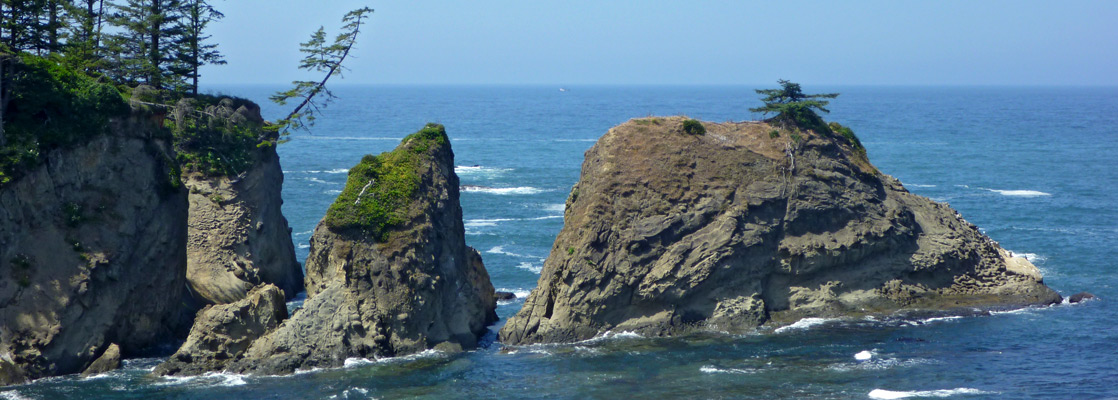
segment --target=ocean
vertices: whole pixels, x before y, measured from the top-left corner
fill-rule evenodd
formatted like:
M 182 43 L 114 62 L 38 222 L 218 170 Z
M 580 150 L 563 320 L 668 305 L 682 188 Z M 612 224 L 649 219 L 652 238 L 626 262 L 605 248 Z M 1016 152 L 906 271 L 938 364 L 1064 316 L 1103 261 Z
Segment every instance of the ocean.
M 840 91 L 825 118 L 851 127 L 861 139 L 878 169 L 901 180 L 909 191 L 949 204 L 1007 249 L 1028 258 L 1042 270 L 1047 284 L 1066 296 L 1085 290 L 1100 297 L 1096 301 L 954 317 L 913 313 L 858 319 L 807 319 L 773 332 L 734 336 L 713 334 L 681 338 L 645 338 L 624 331 L 573 344 L 504 347 L 490 334 L 483 349 L 459 354 L 433 352 L 381 360 L 351 359 L 344 368 L 301 372 L 293 376 L 267 377 L 214 374 L 189 378 L 157 378 L 148 375 L 160 358 L 128 359 L 121 370 L 89 378 L 70 376 L 43 379 L 24 385 L 0 388 L 0 399 L 292 399 L 499 398 L 503 399 L 664 398 L 789 399 L 1009 398 L 1052 399 L 1118 398 L 1118 271 L 1118 88 L 1055 87 L 807 87 L 807 93 Z M 515 314 L 538 279 L 540 269 L 562 224 L 563 204 L 579 173 L 584 153 L 606 130 L 631 118 L 653 115 L 685 115 L 712 122 L 759 119 L 747 110 L 760 104 L 752 89 L 759 86 L 572 86 L 562 93 L 557 86 L 337 86 L 336 98 L 309 133 L 299 133 L 278 148 L 284 173 L 284 209 L 300 261 L 308 255 L 310 233 L 344 185 L 347 169 L 365 155 L 387 151 L 428 122 L 443 123 L 450 136 L 462 185 L 471 185 L 461 195 L 467 244 L 481 251 L 495 288 L 516 293 L 519 299 L 498 304 L 499 323 Z M 250 98 L 262 104 L 267 119 L 277 119 L 284 109 L 267 102 L 267 96 L 283 86 L 222 86 L 207 90 Z

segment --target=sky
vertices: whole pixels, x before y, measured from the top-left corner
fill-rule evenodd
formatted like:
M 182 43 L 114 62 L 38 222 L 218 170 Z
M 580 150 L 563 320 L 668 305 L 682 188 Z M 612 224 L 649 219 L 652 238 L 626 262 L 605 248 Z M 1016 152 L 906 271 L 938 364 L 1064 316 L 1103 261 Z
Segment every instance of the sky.
M 364 6 L 375 9 L 341 80 L 332 83 L 359 84 L 506 84 L 727 85 L 771 83 L 784 78 L 804 84 L 845 85 L 1118 85 L 1118 1 L 954 1 L 892 1 L 522 0 L 397 0 L 379 1 L 331 0 L 210 0 L 226 16 L 209 28 L 229 64 L 204 67 L 202 80 L 208 84 L 280 84 L 318 77 L 298 70 L 298 44 L 323 25 L 332 38 L 346 11 Z

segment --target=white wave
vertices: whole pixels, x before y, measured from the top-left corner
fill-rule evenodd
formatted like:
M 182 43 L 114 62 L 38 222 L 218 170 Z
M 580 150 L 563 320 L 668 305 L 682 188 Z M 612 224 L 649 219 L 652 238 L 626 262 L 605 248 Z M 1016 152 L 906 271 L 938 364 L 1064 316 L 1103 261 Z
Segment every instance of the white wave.
M 869 360 L 873 357 L 873 353 L 868 350 L 864 350 L 854 355 L 854 358 L 859 361 L 864 361 Z
M 1028 253 L 1026 252 L 1020 253 L 1010 250 L 1008 250 L 1012 258 L 1013 257 L 1022 257 L 1030 262 L 1034 263 L 1040 261 L 1044 261 L 1048 258 L 1045 256 L 1039 255 L 1035 253 Z
M 871 371 L 888 370 L 898 368 L 904 368 L 935 363 L 935 361 L 918 358 L 906 360 L 900 360 L 893 358 L 883 358 L 876 354 L 872 353 L 873 358 L 866 360 L 858 360 L 854 362 L 844 362 L 830 365 L 826 369 L 839 372 L 847 372 L 859 370 L 864 371 Z
M 827 322 L 834 319 L 811 317 L 807 318 L 804 318 L 790 325 L 778 328 L 774 330 L 774 333 L 780 333 L 792 330 L 798 330 L 810 328 Z
M 637 339 L 645 337 L 632 331 L 624 331 L 616 332 L 609 330 L 592 338 L 576 342 L 574 344 L 590 344 L 608 340 L 627 339 Z
M 960 319 L 965 318 L 961 316 L 945 316 L 943 317 L 935 317 L 929 318 L 913 321 L 907 321 L 906 324 L 914 326 L 923 325 L 938 322 L 948 321 Z
M 310 247 L 309 244 L 301 243 L 299 245 L 298 243 L 298 248 L 303 249 L 309 248 Z
M 364 388 L 353 387 L 348 389 L 344 391 L 340 395 L 333 395 L 328 398 L 331 399 L 339 399 L 362 398 L 366 399 L 375 398 L 368 395 L 369 390 Z M 356 396 L 358 397 L 351 397 L 351 395 Z
M 326 171 L 323 172 L 329 174 L 333 174 L 348 173 L 350 169 L 344 168 L 337 168 L 339 169 L 334 169 Z
M 464 186 L 460 189 L 465 192 L 474 192 L 501 195 L 528 195 L 541 193 L 545 191 L 545 190 L 533 187 L 523 187 L 499 188 L 476 186 Z
M 245 375 L 223 372 L 210 372 L 205 374 L 196 376 L 165 376 L 161 377 L 162 381 L 155 384 L 161 386 L 168 386 L 185 384 L 197 381 L 205 386 L 214 386 L 229 387 L 246 385 Z
M 329 183 L 321 179 L 313 177 L 307 177 L 309 178 L 304 178 L 304 180 L 316 183 L 324 184 L 328 184 Z
M 10 391 L 0 392 L 0 399 L 11 400 L 31 400 L 31 398 L 25 396 L 20 394 L 17 390 L 12 390 Z
M 348 368 L 357 367 L 375 364 L 399 362 L 404 362 L 428 358 L 437 358 L 445 356 L 444 352 L 433 349 L 429 349 L 421 352 L 403 356 L 379 358 L 375 358 L 371 359 L 355 357 L 346 359 L 343 363 L 343 368 Z
M 489 176 L 506 173 L 512 171 L 512 168 L 503 168 L 487 167 L 477 165 L 473 166 L 455 166 L 455 173 L 459 175 L 471 176 L 478 175 Z
M 707 365 L 701 367 L 700 370 L 701 372 L 709 374 L 723 373 L 736 374 L 752 374 L 758 371 L 751 369 L 727 368 L 720 368 L 713 366 Z
M 937 185 L 931 184 L 908 184 L 904 186 L 926 188 L 932 188 L 937 187 Z
M 531 264 L 533 263 L 527 262 L 522 262 L 515 267 L 519 268 L 524 269 L 534 273 L 539 274 L 542 272 L 542 266 L 536 265 Z
M 464 227 L 484 227 L 495 226 L 501 222 L 524 221 L 535 221 L 553 219 L 563 218 L 563 216 L 551 215 L 553 216 L 547 216 L 528 218 L 505 218 L 483 219 L 470 219 L 464 221 Z
M 311 230 L 305 231 L 303 232 L 295 233 L 294 236 L 298 236 L 309 235 L 313 233 L 313 229 Z
M 1032 190 L 1009 190 L 987 189 L 983 189 L 989 191 L 998 193 L 1005 196 L 1030 197 L 1051 196 L 1051 194 L 1044 192 Z
M 957 388 L 955 389 L 934 390 L 922 391 L 895 391 L 880 389 L 874 389 L 867 396 L 872 399 L 901 399 L 913 397 L 938 397 L 940 398 L 949 397 L 960 394 L 974 395 L 983 394 L 993 394 L 993 393 L 971 388 Z
M 530 290 L 521 289 L 499 288 L 497 288 L 496 291 L 507 292 L 513 293 L 517 299 L 521 299 L 525 298 L 530 294 Z
M 323 192 L 325 193 L 323 194 L 330 194 L 334 195 L 341 194 L 342 192 L 342 190 L 327 190 Z
M 564 213 L 566 209 L 566 205 L 561 203 L 559 204 L 548 204 L 543 207 L 544 210 L 549 212 L 553 212 Z

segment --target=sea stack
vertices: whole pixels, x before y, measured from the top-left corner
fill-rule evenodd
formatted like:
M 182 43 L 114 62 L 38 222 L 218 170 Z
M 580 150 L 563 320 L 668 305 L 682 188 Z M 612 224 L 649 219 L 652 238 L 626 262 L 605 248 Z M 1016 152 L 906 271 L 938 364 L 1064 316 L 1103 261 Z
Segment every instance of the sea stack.
M 652 336 L 680 334 L 696 330 L 745 333 L 762 325 L 779 326 L 806 317 L 828 317 L 891 312 L 902 309 L 948 310 L 966 307 L 1000 307 L 1059 302 L 1060 296 L 1043 284 L 1039 270 L 1023 258 L 1013 258 L 950 207 L 907 192 L 899 181 L 873 168 L 856 136 L 839 125 L 817 131 L 778 128 L 764 122 L 704 123 L 680 117 L 634 119 L 611 129 L 586 153 L 580 178 L 567 200 L 564 224 L 544 265 L 540 279 L 521 310 L 500 332 L 500 341 L 512 345 L 583 340 L 610 331 L 629 331 Z
M 191 317 L 182 304 L 185 295 L 187 195 L 178 178 L 170 141 L 147 115 L 135 114 L 130 117 L 114 118 L 104 133 L 71 146 L 50 151 L 40 163 L 0 189 L 0 385 L 49 376 L 82 372 L 101 359 L 91 371 L 102 372 L 118 363 L 112 360 L 173 338 L 176 331 L 185 331 Z
M 245 297 L 250 290 L 260 284 L 274 284 L 290 298 L 302 290 L 303 278 L 302 268 L 296 259 L 288 225 L 281 211 L 281 191 L 284 178 L 274 144 L 255 147 L 249 153 L 248 167 L 243 171 L 231 176 L 218 172 L 184 171 L 183 182 L 189 190 L 188 268 L 187 277 L 196 300 L 204 304 L 221 304 L 234 302 Z M 259 106 L 247 100 L 225 98 L 205 111 L 216 120 L 264 135 Z M 274 137 L 264 143 L 275 143 Z
M 290 373 L 300 369 L 342 366 L 347 358 L 370 358 L 410 354 L 433 348 L 451 351 L 474 348 L 489 324 L 496 320 L 494 290 L 477 251 L 465 245 L 458 179 L 454 171 L 454 156 L 443 126 L 431 123 L 417 133 L 407 136 L 395 150 L 376 156 L 366 156 L 350 170 L 347 185 L 313 232 L 305 282 L 308 296 L 303 308 L 274 330 L 253 343 L 241 359 L 230 366 L 229 371 L 268 374 Z

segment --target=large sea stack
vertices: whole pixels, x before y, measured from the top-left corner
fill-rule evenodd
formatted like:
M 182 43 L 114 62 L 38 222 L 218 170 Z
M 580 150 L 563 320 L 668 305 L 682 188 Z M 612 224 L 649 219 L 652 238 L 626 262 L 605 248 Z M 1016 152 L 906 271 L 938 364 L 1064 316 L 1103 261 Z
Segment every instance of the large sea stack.
M 269 283 L 278 286 L 290 298 L 302 290 L 303 280 L 302 268 L 296 259 L 288 225 L 281 211 L 281 191 L 284 178 L 274 145 L 265 145 L 254 148 L 243 162 L 248 167 L 241 171 L 233 171 L 231 175 L 206 171 L 185 171 L 182 181 L 189 190 L 188 269 L 187 276 L 192 290 L 200 302 L 208 304 L 230 303 L 243 298 L 255 286 Z M 259 106 L 246 100 L 224 99 L 205 111 L 216 119 L 239 128 L 260 132 L 264 122 L 260 115 Z
M 167 137 L 145 114 L 115 119 L 104 134 L 47 153 L 41 164 L 26 171 L 21 177 L 0 188 L 0 384 L 18 383 L 24 380 L 83 371 L 110 349 L 126 354 L 171 339 L 175 330 L 184 330 L 190 319 L 181 305 L 185 294 L 187 200 Z M 96 369 L 114 364 L 105 360 Z
M 443 126 L 430 124 L 417 133 L 407 136 L 394 151 L 364 158 L 350 170 L 347 185 L 313 233 L 305 283 L 308 296 L 303 308 L 274 330 L 259 339 L 229 367 L 230 371 L 269 374 L 290 373 L 298 369 L 341 366 L 348 357 L 368 358 L 403 355 L 430 349 L 456 350 L 474 347 L 496 317 L 493 289 L 478 253 L 465 245 L 458 179 L 454 171 L 454 156 Z
M 647 335 L 671 335 L 695 330 L 750 331 L 763 324 L 780 325 L 808 316 L 828 317 L 912 309 L 946 310 L 974 306 L 991 307 L 1054 303 L 1061 297 L 1043 284 L 1039 271 L 1024 258 L 1015 258 L 946 205 L 907 192 L 899 181 L 875 170 L 855 136 L 838 125 L 820 132 L 781 129 L 762 122 L 702 123 L 705 133 L 683 117 L 635 119 L 609 130 L 586 154 L 580 179 L 568 198 L 564 224 L 546 261 L 539 282 L 518 314 L 501 329 L 500 340 L 510 344 L 572 341 L 590 338 L 608 331 L 631 331 Z

